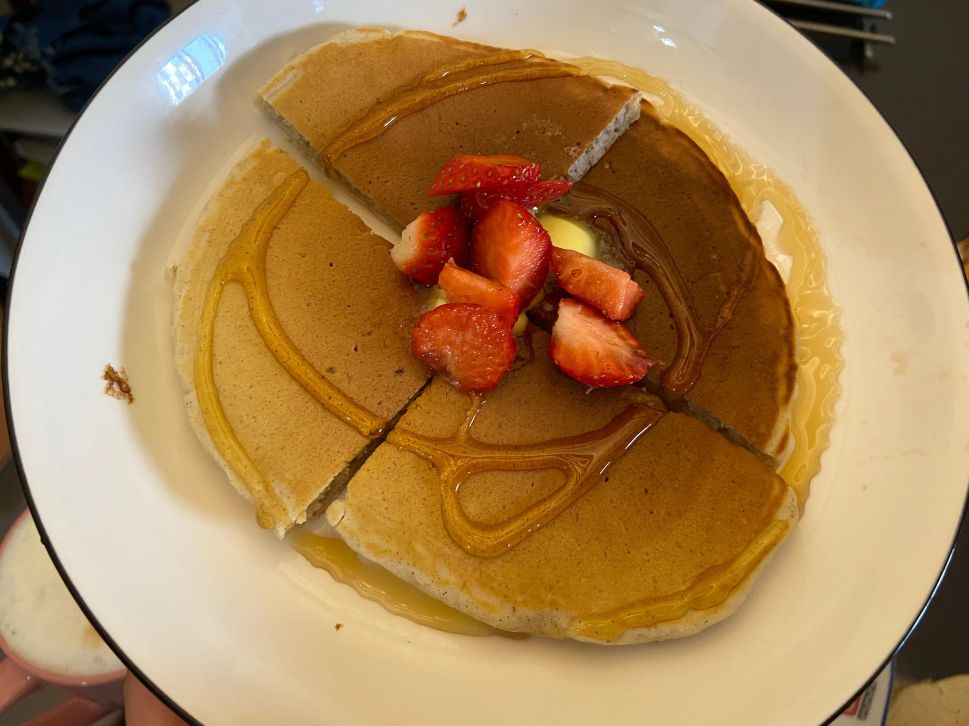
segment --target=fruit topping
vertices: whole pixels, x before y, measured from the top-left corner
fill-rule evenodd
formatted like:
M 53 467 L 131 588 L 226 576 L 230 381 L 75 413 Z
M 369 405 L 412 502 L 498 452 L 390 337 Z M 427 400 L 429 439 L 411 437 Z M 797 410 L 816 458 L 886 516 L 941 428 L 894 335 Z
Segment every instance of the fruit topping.
M 552 330 L 550 353 L 555 364 L 567 375 L 591 387 L 615 387 L 639 381 L 656 362 L 648 358 L 632 332 L 622 323 L 612 321 L 604 317 L 594 309 L 576 300 L 565 298 L 559 302 L 558 317 Z
M 476 222 L 487 207 L 497 199 L 506 199 L 530 208 L 540 207 L 563 196 L 571 189 L 572 183 L 566 180 L 547 180 L 524 185 L 510 184 L 498 190 L 473 190 L 462 193 L 460 200 L 460 209 L 472 223 Z
M 512 290 L 497 282 L 460 267 L 452 260 L 448 260 L 439 277 L 438 283 L 451 303 L 472 303 L 482 305 L 496 312 L 510 326 L 514 325 L 517 319 L 519 310 L 519 301 L 517 296 Z
M 485 210 L 472 232 L 472 248 L 473 270 L 479 274 L 493 279 L 510 288 L 518 295 L 521 306 L 526 307 L 543 285 L 548 273 L 551 243 L 547 232 L 528 209 L 514 202 L 506 200 L 497 200 Z
M 643 296 L 642 288 L 625 272 L 571 247 L 595 253 L 595 234 L 570 218 L 546 214 L 541 223 L 531 211 L 569 192 L 572 183 L 564 180 L 540 180 L 541 166 L 521 157 L 509 155 L 459 155 L 445 162 L 428 195 L 460 193 L 460 207 L 448 206 L 422 213 L 405 228 L 400 241 L 390 253 L 396 266 L 413 279 L 428 285 L 439 285 L 428 309 L 414 325 L 410 342 L 413 355 L 466 393 L 491 390 L 516 361 L 515 332 L 531 319 L 540 329 L 551 330 L 550 356 L 565 374 L 591 387 L 614 387 L 639 381 L 657 361 L 649 359 L 632 332 L 619 321 L 631 317 Z M 551 265 L 560 285 L 543 290 Z M 554 249 L 547 226 L 564 244 Z
M 522 157 L 511 155 L 458 155 L 445 162 L 428 192 L 431 196 L 457 193 L 475 189 L 498 189 L 510 184 L 527 184 L 538 181 L 541 175 L 541 166 Z
M 644 293 L 640 286 L 624 271 L 581 253 L 565 249 L 553 248 L 551 254 L 551 265 L 561 287 L 572 295 L 593 306 L 612 320 L 625 320 L 632 316 Z
M 391 249 L 391 256 L 394 263 L 406 276 L 427 285 L 435 284 L 445 263 L 452 258 L 460 265 L 466 265 L 469 257 L 467 223 L 464 217 L 454 206 L 443 206 L 431 211 L 424 212 L 403 229 L 400 241 Z
M 515 362 L 517 350 L 515 339 L 508 325 L 498 313 L 481 305 L 466 303 L 449 303 L 422 314 L 412 330 L 411 348 L 414 356 L 447 379 L 450 383 L 467 392 L 486 391 L 494 388 L 502 375 L 508 371 Z

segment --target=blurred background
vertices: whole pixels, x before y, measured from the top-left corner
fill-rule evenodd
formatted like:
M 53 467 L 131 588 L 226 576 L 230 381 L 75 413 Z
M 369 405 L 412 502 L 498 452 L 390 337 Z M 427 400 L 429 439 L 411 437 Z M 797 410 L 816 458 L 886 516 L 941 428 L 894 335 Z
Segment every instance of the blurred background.
M 968 0 L 887 0 L 853 4 L 848 12 L 822 0 L 761 0 L 763 4 L 792 23 L 832 59 L 878 108 L 913 156 L 937 200 L 954 243 L 969 238 L 969 148 L 969 5 Z M 0 0 L 0 292 L 5 300 L 12 257 L 30 204 L 65 134 L 90 95 L 124 56 L 166 19 L 191 4 L 189 0 Z M 951 679 L 969 669 L 969 536 L 964 525 L 947 573 L 920 622 L 896 656 L 895 698 L 889 724 L 969 723 L 969 676 Z M 4 420 L 0 428 L 0 536 L 25 506 L 15 466 L 10 461 Z M 50 686 L 32 694 L 0 717 L 0 726 L 23 723 L 66 696 Z M 934 714 L 931 703 L 942 698 L 963 698 L 962 720 Z M 124 717 L 118 712 L 100 723 L 121 723 Z

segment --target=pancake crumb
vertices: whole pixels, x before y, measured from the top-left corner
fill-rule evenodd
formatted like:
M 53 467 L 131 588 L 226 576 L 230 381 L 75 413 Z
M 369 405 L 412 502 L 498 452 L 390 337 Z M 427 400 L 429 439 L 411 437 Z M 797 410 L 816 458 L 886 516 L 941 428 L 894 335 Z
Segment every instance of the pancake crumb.
M 343 624 L 341 623 L 336 623 L 334 626 L 335 631 L 339 631 L 343 626 Z
M 124 367 L 116 369 L 109 363 L 105 367 L 102 377 L 105 382 L 104 393 L 119 400 L 124 400 L 129 404 L 134 403 L 134 397 Z
M 454 23 L 452 23 L 452 27 L 455 27 L 466 20 L 468 14 L 465 7 L 462 7 L 457 13 Z

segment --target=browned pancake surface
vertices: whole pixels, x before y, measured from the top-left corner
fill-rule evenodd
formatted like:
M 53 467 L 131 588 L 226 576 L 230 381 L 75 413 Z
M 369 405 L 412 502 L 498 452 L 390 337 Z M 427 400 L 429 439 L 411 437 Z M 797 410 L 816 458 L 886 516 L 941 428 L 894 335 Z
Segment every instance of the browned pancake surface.
M 588 149 L 636 93 L 629 88 L 608 86 L 593 77 L 540 78 L 479 87 L 439 101 L 422 110 L 399 118 L 377 137 L 334 157 L 326 151 L 330 142 L 369 111 L 393 98 L 396 92 L 418 82 L 422 77 L 457 61 L 499 53 L 498 49 L 425 33 L 386 35 L 364 33 L 317 47 L 295 61 L 262 90 L 262 96 L 282 120 L 303 139 L 331 170 L 350 184 L 371 205 L 401 227 L 421 212 L 444 203 L 446 199 L 427 197 L 427 191 L 444 161 L 458 154 L 516 154 L 540 162 L 547 177 L 566 176 L 573 162 Z M 367 42 L 350 42 L 355 38 L 365 38 Z
M 659 232 L 684 280 L 702 325 L 713 328 L 731 290 L 743 282 L 745 272 L 744 259 L 753 250 L 756 274 L 728 321 L 710 345 L 697 383 L 685 397 L 741 434 L 756 446 L 768 450 L 775 427 L 790 401 L 795 370 L 793 322 L 784 286 L 775 268 L 765 258 L 761 241 L 722 174 L 694 143 L 681 132 L 661 122 L 646 103 L 640 117 L 583 180 L 605 190 L 642 212 Z M 647 293 L 630 325 L 648 352 L 668 364 L 674 359 L 677 339 L 670 311 L 653 281 L 642 271 L 636 277 Z
M 353 148 L 332 163 L 345 179 L 367 198 L 372 200 L 399 224 L 404 225 L 422 211 L 437 206 L 446 200 L 440 197 L 429 198 L 426 194 L 443 162 L 458 154 L 514 154 L 541 162 L 545 177 L 565 177 L 576 158 L 620 110 L 631 94 L 628 89 L 606 87 L 594 79 L 569 77 L 500 84 L 481 88 L 443 100 L 426 111 L 402 118 L 374 141 Z
M 315 182 L 309 181 L 271 236 L 265 261 L 269 301 L 286 333 L 311 366 L 382 420 L 392 418 L 427 379 L 428 372 L 410 355 L 405 326 L 418 314 L 419 297 L 390 261 L 388 242 L 370 232 L 360 220 Z M 301 518 L 345 467 L 370 441 L 325 408 L 284 370 L 255 329 L 244 290 L 238 283 L 226 284 L 215 321 L 214 370 L 219 399 L 239 442 L 285 507 L 274 511 L 272 526 L 281 532 Z M 194 361 L 203 299 L 223 255 L 259 206 L 299 165 L 288 155 L 264 142 L 239 163 L 207 208 L 193 243 L 178 269 L 176 279 L 176 318 L 177 362 L 189 393 L 193 423 L 205 443 L 209 440 L 195 400 Z M 250 490 L 230 473 L 233 482 L 260 506 L 265 494 Z
M 440 471 L 423 459 L 388 442 L 380 446 L 349 484 L 345 502 L 331 506 L 330 518 L 342 516 L 336 530 L 358 551 L 456 607 L 499 627 L 558 636 L 574 635 L 612 641 L 628 627 L 632 640 L 682 635 L 697 629 L 697 613 L 704 624 L 725 614 L 727 601 L 742 591 L 750 573 L 790 527 L 790 488 L 752 456 L 689 416 L 665 413 L 658 400 L 630 390 L 585 392 L 582 387 L 558 373 L 549 361 L 542 338 L 536 338 L 536 357 L 508 375 L 504 386 L 488 396 L 470 431 L 475 438 L 489 443 L 535 441 L 580 433 L 603 426 L 634 399 L 654 407 L 656 422 L 593 488 L 552 521 L 498 558 L 478 558 L 457 548 L 442 523 Z M 461 490 L 460 499 L 469 516 L 487 524 L 514 516 L 561 485 L 561 473 L 545 471 L 533 476 L 495 472 L 483 473 L 470 491 Z M 398 428 L 435 436 L 454 435 L 470 406 L 469 398 L 436 379 L 402 418 Z M 628 606 L 652 608 L 651 613 L 613 631 L 614 624 L 595 626 L 585 622 Z M 775 539 L 750 559 L 752 543 L 776 525 Z M 724 589 L 710 603 L 703 596 L 720 583 Z

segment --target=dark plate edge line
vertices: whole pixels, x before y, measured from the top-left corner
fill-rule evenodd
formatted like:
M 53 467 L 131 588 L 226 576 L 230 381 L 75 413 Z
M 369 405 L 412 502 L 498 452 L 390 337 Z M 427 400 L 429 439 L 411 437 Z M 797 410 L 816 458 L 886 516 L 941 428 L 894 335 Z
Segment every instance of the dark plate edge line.
M 191 724 L 201 724 L 170 697 L 133 662 L 113 639 L 88 606 L 71 580 L 50 542 L 33 498 L 21 460 L 11 408 L 10 391 L 8 374 L 9 368 L 8 344 L 10 313 L 18 262 L 32 215 L 42 195 L 48 177 L 78 123 L 90 105 L 124 65 L 164 28 L 193 6 L 189 5 L 171 15 L 129 51 L 101 83 L 86 102 L 57 146 L 47 173 L 38 188 L 26 213 L 17 244 L 13 254 L 3 313 L 2 362 L 2 381 L 4 405 L 9 434 L 13 462 L 16 468 L 26 502 L 39 532 L 43 543 L 56 569 L 76 603 L 98 633 L 128 670 L 158 698 L 181 718 Z
M 31 494 L 28 482 L 21 462 L 14 424 L 11 413 L 8 372 L 8 344 L 10 309 L 19 258 L 31 217 L 46 183 L 46 175 L 39 187 L 27 212 L 13 257 L 5 304 L 2 349 L 3 373 L 2 377 L 4 402 L 13 459 L 28 506 L 55 567 L 82 611 L 100 635 L 133 675 L 163 702 L 185 720 L 194 724 L 200 723 L 166 694 L 134 664 L 113 640 L 88 607 L 71 581 L 48 539 Z M 871 100 L 839 67 L 809 40 L 794 29 L 779 14 L 755 1 L 750 2 L 785 26 L 796 36 L 811 49 L 837 70 L 855 88 L 882 119 L 905 151 L 929 192 L 940 218 L 952 242 L 952 233 L 942 213 L 937 197 L 928 183 L 921 168 L 893 127 Z M 966 516 L 969 511 L 969 480 L 967 480 L 967 491 L 964 497 L 961 521 L 954 534 L 947 556 L 934 585 L 920 610 L 901 638 L 868 681 L 857 692 L 864 691 L 896 654 L 913 632 L 936 594 L 954 553 L 956 540 L 966 524 Z M 51 169 L 87 108 L 122 66 L 162 29 L 193 6 L 189 5 L 167 19 L 130 51 L 102 82 L 86 103 L 59 144 L 51 163 Z M 853 695 L 824 724 L 831 723 L 854 700 Z M 953 241 L 952 248 L 957 264 L 961 264 Z M 963 279 L 969 297 L 969 280 Z
M 789 28 L 799 37 L 797 41 L 806 44 L 809 53 L 813 52 L 819 55 L 840 75 L 844 77 L 878 115 L 889 129 L 913 165 L 930 195 L 949 237 L 957 269 L 961 269 L 961 260 L 955 245 L 952 231 L 942 212 L 938 199 L 928 182 L 922 169 L 892 125 L 864 91 L 830 58 L 811 41 L 791 26 L 778 12 L 756 0 L 751 0 L 750 4 L 755 6 Z M 964 496 L 960 523 L 956 528 L 947 554 L 936 579 L 922 606 L 911 623 L 905 630 L 900 640 L 883 660 L 872 676 L 861 686 L 855 694 L 839 707 L 837 711 L 824 722 L 823 726 L 829 724 L 841 714 L 877 677 L 886 666 L 891 662 L 914 631 L 934 598 L 948 569 L 955 551 L 956 542 L 962 530 L 969 530 L 967 523 L 969 512 L 969 479 L 967 479 L 966 492 Z M 963 275 L 963 281 L 969 298 L 969 280 Z

